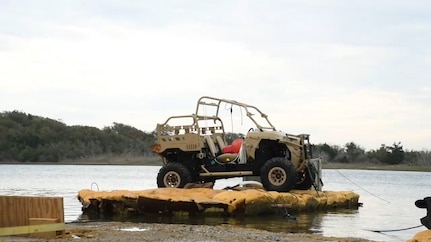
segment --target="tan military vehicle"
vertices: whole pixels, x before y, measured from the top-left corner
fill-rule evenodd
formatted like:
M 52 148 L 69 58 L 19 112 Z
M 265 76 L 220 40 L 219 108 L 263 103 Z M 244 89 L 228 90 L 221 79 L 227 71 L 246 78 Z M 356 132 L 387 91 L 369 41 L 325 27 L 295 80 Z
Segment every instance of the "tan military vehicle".
M 304 134 L 296 135 L 289 134 L 279 131 L 272 125 L 267 116 L 254 106 L 230 100 L 204 96 L 198 100 L 195 113 L 190 115 L 176 116 L 169 117 L 164 123 L 157 125 L 157 143 L 152 146 L 152 150 L 163 158 L 163 165 L 158 173 L 157 180 L 158 187 L 183 187 L 188 183 L 214 182 L 218 179 L 237 177 L 258 177 L 265 189 L 284 192 L 293 189 L 310 189 L 313 185 L 316 189 L 321 186 L 321 182 L 318 171 L 311 161 L 311 149 L 309 141 L 309 135 Z M 227 110 L 227 122 L 231 123 L 237 120 L 242 123 L 245 115 L 253 126 L 249 128 L 245 136 L 238 140 L 234 140 L 232 145 L 227 144 L 225 122 L 220 114 Z M 238 110 L 241 115 L 239 120 L 232 117 L 233 110 Z

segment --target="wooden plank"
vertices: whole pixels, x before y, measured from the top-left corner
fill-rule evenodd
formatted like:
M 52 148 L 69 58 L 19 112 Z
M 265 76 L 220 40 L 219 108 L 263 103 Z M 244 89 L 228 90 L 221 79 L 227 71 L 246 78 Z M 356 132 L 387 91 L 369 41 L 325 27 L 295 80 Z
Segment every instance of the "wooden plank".
M 0 196 L 0 227 L 7 227 L 22 226 L 29 225 L 29 218 L 53 218 L 58 219 L 58 222 L 64 222 L 64 216 L 63 197 L 41 197 L 19 196 Z
M 25 199 L 21 197 L 11 196 L 0 196 L 0 213 L 1 217 L 0 222 L 0 227 L 8 227 L 28 225 L 27 211 Z
M 43 232 L 58 231 L 64 231 L 66 227 L 64 223 L 56 223 L 54 224 L 48 224 L 34 225 L 22 226 L 8 227 L 0 228 L 0 236 L 18 235 L 23 234 L 27 234 Z
M 29 221 L 29 225 L 35 225 L 48 224 L 52 224 L 59 223 L 59 219 L 47 218 L 30 218 Z M 43 232 L 33 233 L 28 236 L 32 237 L 37 238 L 42 238 L 46 239 L 55 238 L 57 234 L 57 231 L 49 231 L 47 232 Z
M 8 213 L 5 213 L 3 210 L 8 207 L 7 200 L 2 198 L 0 198 L 0 227 L 5 227 L 4 221 L 5 221 L 9 220 L 7 216 L 8 216 Z
M 58 218 L 60 222 L 64 222 L 64 217 L 63 198 L 59 197 L 31 197 L 31 199 L 27 198 L 26 201 L 26 207 L 28 208 L 27 215 L 27 220 L 30 218 Z

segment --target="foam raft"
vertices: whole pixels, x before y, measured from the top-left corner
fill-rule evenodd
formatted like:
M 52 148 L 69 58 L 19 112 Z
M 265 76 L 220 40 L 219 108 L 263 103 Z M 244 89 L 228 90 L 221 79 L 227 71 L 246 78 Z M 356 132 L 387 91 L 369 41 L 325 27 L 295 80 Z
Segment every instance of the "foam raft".
M 431 230 L 424 230 L 426 231 L 421 231 L 415 234 L 415 236 L 411 239 L 406 241 L 409 242 L 427 242 L 431 241 Z
M 270 191 L 266 191 L 262 189 L 226 190 L 219 190 L 208 188 L 194 188 L 190 189 L 172 188 L 160 188 L 138 191 L 119 190 L 113 191 L 104 191 L 82 190 L 78 192 L 78 198 L 82 205 L 83 214 L 113 215 L 131 215 L 160 214 L 172 215 L 176 213 L 187 212 L 191 215 L 194 214 L 202 214 L 206 215 L 213 214 L 228 216 L 243 215 L 249 216 L 267 214 L 273 214 L 279 212 L 281 208 L 296 212 L 305 211 L 323 211 L 331 209 L 347 208 L 348 209 L 357 209 L 359 205 L 359 195 L 350 191 L 335 191 L 295 190 L 286 193 Z

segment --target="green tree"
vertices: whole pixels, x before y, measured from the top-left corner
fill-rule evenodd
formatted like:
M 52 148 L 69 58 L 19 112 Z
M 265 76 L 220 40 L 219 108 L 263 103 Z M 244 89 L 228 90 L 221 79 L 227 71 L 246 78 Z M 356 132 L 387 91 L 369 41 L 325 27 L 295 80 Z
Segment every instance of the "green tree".
M 322 144 L 312 145 L 312 152 L 313 156 L 317 157 L 321 157 L 326 161 L 330 162 L 334 162 L 338 156 L 341 151 L 340 147 L 332 145 L 332 146 L 326 143 Z
M 321 151 L 326 153 L 331 161 L 335 159 L 338 154 L 338 150 L 337 147 L 330 146 L 326 143 L 325 142 L 322 146 L 321 144 Z
M 94 127 L 84 126 L 67 126 L 61 122 L 47 118 L 44 118 L 16 111 L 0 113 L 0 161 L 8 160 L 13 161 L 48 162 L 55 162 L 67 159 L 76 159 L 101 155 L 117 155 L 130 154 L 142 156 L 147 155 L 153 155 L 149 146 L 155 142 L 155 136 L 154 131 L 150 133 L 146 133 L 128 125 L 116 123 L 111 127 L 106 127 L 102 130 Z
M 375 161 L 379 163 L 388 163 L 388 150 L 387 148 L 383 143 L 380 148 L 376 150 L 372 150 L 367 153 L 368 158 L 373 161 Z
M 389 152 L 388 156 L 387 161 L 389 164 L 399 164 L 403 162 L 404 160 L 405 155 L 403 149 L 403 145 L 402 147 L 401 142 L 396 143 L 394 142 L 393 146 L 389 147 L 388 148 Z
M 345 149 L 346 157 L 349 162 L 360 162 L 364 161 L 364 158 L 365 150 L 353 142 L 350 142 L 345 144 Z
M 374 151 L 370 151 L 367 156 L 371 159 L 379 161 L 380 163 L 389 164 L 399 164 L 403 162 L 405 154 L 404 155 L 403 147 L 399 141 L 398 143 L 394 143 L 393 146 L 387 146 L 383 144 L 381 146 L 378 150 Z

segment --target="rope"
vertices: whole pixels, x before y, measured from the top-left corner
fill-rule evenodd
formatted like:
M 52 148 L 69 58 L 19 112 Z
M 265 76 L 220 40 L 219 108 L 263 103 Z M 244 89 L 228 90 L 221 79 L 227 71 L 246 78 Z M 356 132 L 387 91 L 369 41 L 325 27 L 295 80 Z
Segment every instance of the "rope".
M 369 231 L 379 233 L 390 232 L 394 232 L 408 230 L 418 228 L 424 225 L 417 225 L 419 226 L 415 226 L 406 228 L 397 229 L 383 230 L 366 230 Z
M 231 127 L 231 132 L 234 133 L 233 115 L 233 106 L 235 105 L 231 104 L 229 109 L 228 104 L 227 102 L 225 105 L 225 110 L 226 110 L 230 111 L 230 115 Z M 242 109 L 243 108 L 239 107 L 240 113 L 241 123 L 241 127 L 243 124 L 243 116 Z
M 346 176 L 340 172 L 340 171 L 336 169 L 337 172 L 346 179 L 350 182 L 366 192 L 375 197 L 381 200 L 386 202 L 387 203 L 391 203 L 391 202 L 384 199 L 378 196 L 377 195 L 370 192 L 362 187 L 351 180 Z
M 91 185 L 91 190 L 93 190 L 93 185 L 96 185 L 97 189 L 98 193 L 99 192 L 99 188 L 96 182 L 92 182 Z
M 231 129 L 231 131 L 232 135 L 233 133 L 233 105 L 232 103 L 229 109 L 228 104 L 229 103 L 225 103 L 225 110 L 229 110 L 230 112 Z
M 232 107 L 230 110 L 231 125 L 231 132 L 233 135 L 234 131 L 233 116 L 232 111 Z

